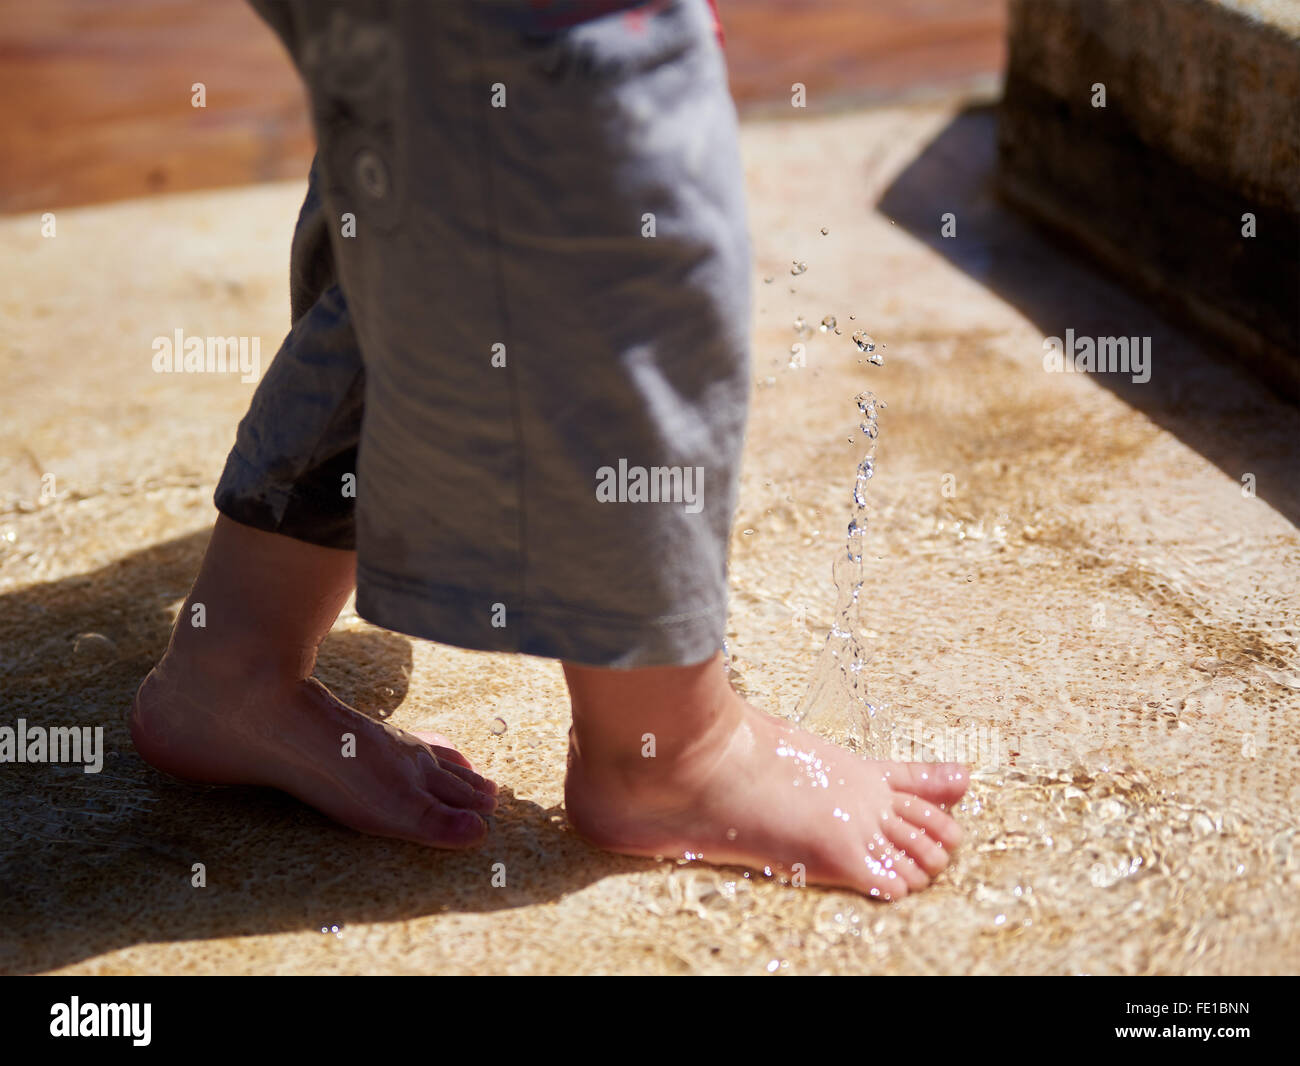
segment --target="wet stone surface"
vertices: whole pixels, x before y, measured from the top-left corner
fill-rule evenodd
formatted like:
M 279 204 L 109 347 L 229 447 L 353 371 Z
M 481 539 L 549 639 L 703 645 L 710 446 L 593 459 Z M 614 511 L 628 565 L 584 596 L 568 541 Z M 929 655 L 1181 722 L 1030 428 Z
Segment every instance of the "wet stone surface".
M 151 771 L 135 755 L 121 717 L 190 586 L 212 522 L 211 493 L 252 388 L 235 377 L 151 373 L 150 339 L 182 325 L 188 334 L 259 335 L 272 352 L 287 323 L 283 277 L 301 185 L 280 185 L 61 213 L 57 239 L 41 240 L 38 215 L 4 220 L 0 349 L 8 385 L 0 427 L 0 672 L 6 722 L 104 727 L 104 769 L 8 764 L 0 778 L 0 892 L 13 915 L 0 951 L 5 972 L 508 973 L 1283 972 L 1300 958 L 1300 857 L 1294 813 L 1300 803 L 1300 543 L 1294 469 L 1300 419 L 1105 279 L 1071 263 L 987 198 L 990 128 L 945 107 L 921 106 L 751 125 L 744 132 L 755 251 L 754 405 L 731 548 L 731 678 L 756 703 L 871 751 L 917 757 L 966 753 L 978 773 L 959 814 L 968 842 L 935 886 L 896 905 L 784 883 L 776 874 L 607 856 L 568 829 L 561 804 L 568 718 L 562 674 L 554 663 L 466 653 L 386 634 L 346 610 L 322 650 L 321 675 L 352 703 L 403 728 L 443 732 L 504 789 L 488 842 L 476 852 L 444 853 L 358 835 L 277 794 L 186 785 Z M 1151 336 L 1155 371 L 1146 386 L 1042 371 L 1043 338 L 1065 332 Z M 878 367 L 846 337 L 811 329 L 803 361 L 790 365 L 790 324 L 797 316 L 865 330 L 891 357 Z M 808 263 L 795 294 L 773 283 L 793 263 Z M 942 210 L 959 216 L 958 245 L 937 236 Z M 874 422 L 854 401 L 874 394 Z

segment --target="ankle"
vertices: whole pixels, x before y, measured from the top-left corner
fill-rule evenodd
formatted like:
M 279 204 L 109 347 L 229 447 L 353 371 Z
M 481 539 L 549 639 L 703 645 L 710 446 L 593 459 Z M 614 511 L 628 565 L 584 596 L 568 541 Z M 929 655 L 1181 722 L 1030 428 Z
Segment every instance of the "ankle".
M 162 677 L 193 685 L 196 681 L 221 685 L 236 684 L 246 686 L 296 682 L 310 675 L 315 663 L 315 649 L 297 649 L 278 647 L 269 641 L 230 640 L 214 635 L 196 636 L 177 630 L 156 670 Z
M 681 705 L 667 709 L 661 717 L 646 715 L 641 725 L 637 713 L 627 714 L 617 704 L 606 709 L 587 708 L 585 714 L 575 713 L 570 736 L 570 771 L 577 770 L 591 784 L 630 795 L 652 796 L 680 790 L 688 784 L 705 782 L 732 743 L 748 709 L 742 698 L 726 685 L 709 703 L 695 706 Z

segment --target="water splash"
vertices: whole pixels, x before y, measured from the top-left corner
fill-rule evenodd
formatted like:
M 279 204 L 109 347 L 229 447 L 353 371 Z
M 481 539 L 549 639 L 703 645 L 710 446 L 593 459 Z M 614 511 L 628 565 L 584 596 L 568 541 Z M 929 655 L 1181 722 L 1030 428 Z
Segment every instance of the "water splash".
M 868 392 L 858 397 L 862 446 L 853 487 L 853 509 L 845 548 L 834 563 L 837 611 L 810 684 L 793 716 L 804 728 L 871 758 L 960 760 L 972 765 L 972 785 L 954 811 L 967 835 L 952 864 L 910 918 L 880 917 L 835 898 L 813 916 L 815 933 L 845 950 L 883 962 L 905 942 L 908 968 L 925 972 L 951 972 L 955 939 L 990 973 L 1027 963 L 1046 973 L 1238 972 L 1266 949 L 1275 960 L 1297 942 L 1293 900 L 1300 889 L 1300 833 L 1284 793 L 1300 794 L 1289 781 L 1246 798 L 1226 799 L 1240 766 L 1200 741 L 1188 751 L 1200 771 L 1195 787 L 1148 766 L 1143 752 L 1094 732 L 1096 747 L 1081 752 L 1048 721 L 1016 720 L 1017 742 L 975 756 L 956 752 L 947 737 L 930 750 L 902 750 L 900 742 L 920 723 L 936 728 L 954 723 L 951 712 L 876 708 L 868 697 L 864 625 L 875 615 L 863 594 L 870 479 L 875 474 L 876 411 L 884 406 Z M 1008 724 L 977 687 L 971 703 L 994 737 Z M 1244 741 L 1241 759 L 1252 766 L 1264 756 Z M 962 920 L 953 921 L 952 894 L 961 901 Z
M 869 391 L 856 396 L 863 452 L 857 466 L 853 492 L 854 514 L 848 525 L 845 549 L 834 561 L 833 576 L 838 597 L 835 617 L 808 689 L 795 712 L 794 720 L 805 728 L 853 749 L 884 758 L 889 740 L 879 709 L 869 701 L 865 673 L 869 657 L 861 641 L 860 598 L 864 582 L 864 546 L 869 524 L 867 486 L 875 471 L 875 454 L 878 435 L 878 411 L 885 406 Z

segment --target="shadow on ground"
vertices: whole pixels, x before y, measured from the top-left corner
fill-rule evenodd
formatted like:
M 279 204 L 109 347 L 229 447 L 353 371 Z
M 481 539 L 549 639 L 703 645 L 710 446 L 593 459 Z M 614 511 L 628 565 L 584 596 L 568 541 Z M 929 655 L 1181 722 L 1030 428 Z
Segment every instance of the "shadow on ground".
M 1156 317 L 1152 307 L 1128 292 L 1125 283 L 1101 272 L 1081 255 L 1062 253 L 1063 238 L 1041 229 L 1007 206 L 996 195 L 997 127 L 996 107 L 974 106 L 959 113 L 885 191 L 877 209 L 1028 317 L 1047 336 L 1064 337 L 1071 327 L 1079 337 L 1130 336 L 1152 332 L 1152 374 L 1148 382 L 1135 384 L 1127 374 L 1095 374 L 1094 379 L 1239 482 L 1246 473 L 1255 475 L 1255 493 L 1295 525 L 1300 524 L 1300 452 L 1300 414 L 1231 361 L 1232 354 L 1210 340 L 1189 335 L 1178 324 Z M 949 211 L 956 216 L 956 237 L 941 236 L 941 217 Z
M 26 588 L 0 598 L 0 675 L 6 695 L 3 725 L 103 726 L 105 757 L 102 773 L 86 775 L 78 765 L 5 764 L 0 782 L 4 834 L 0 839 L 0 893 L 5 913 L 0 972 L 21 973 L 53 969 L 137 943 L 236 937 L 396 920 L 445 911 L 480 912 L 549 901 L 615 871 L 640 868 L 646 863 L 596 852 L 563 827 L 561 812 L 516 799 L 506 790 L 487 845 L 476 851 L 453 853 L 364 836 L 334 824 L 287 796 L 267 790 L 194 786 L 158 774 L 134 753 L 124 719 L 135 688 L 165 648 L 174 607 L 188 592 L 210 533 L 205 531 L 143 549 L 96 571 Z M 374 717 L 389 716 L 405 696 L 411 658 L 410 642 L 392 633 L 336 633 L 326 640 L 318 671 L 345 700 Z M 525 864 L 535 872 L 526 885 L 483 891 L 495 862 Z M 194 863 L 205 864 L 207 888 L 191 887 Z M 99 633 L 105 641 L 76 637 Z

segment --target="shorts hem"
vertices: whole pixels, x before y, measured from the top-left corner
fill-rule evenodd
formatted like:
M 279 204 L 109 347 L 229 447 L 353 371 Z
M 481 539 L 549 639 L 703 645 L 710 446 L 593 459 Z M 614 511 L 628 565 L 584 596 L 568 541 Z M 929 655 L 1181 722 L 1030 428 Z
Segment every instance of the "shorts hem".
M 506 606 L 498 626 L 493 625 L 495 606 L 509 603 L 510 596 L 489 591 L 405 580 L 358 565 L 356 613 L 371 623 L 407 635 L 470 650 L 530 655 L 613 669 L 695 665 L 709 659 L 721 649 L 726 616 L 725 604 L 687 613 L 643 619 L 604 615 L 581 609 L 552 605 Z
M 342 550 L 355 550 L 355 530 L 350 508 L 342 508 L 333 500 L 327 502 L 314 493 L 267 480 L 258 467 L 232 447 L 212 500 L 219 513 L 243 525 L 320 546 Z

